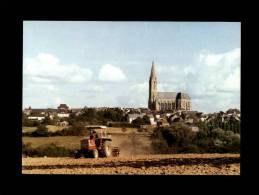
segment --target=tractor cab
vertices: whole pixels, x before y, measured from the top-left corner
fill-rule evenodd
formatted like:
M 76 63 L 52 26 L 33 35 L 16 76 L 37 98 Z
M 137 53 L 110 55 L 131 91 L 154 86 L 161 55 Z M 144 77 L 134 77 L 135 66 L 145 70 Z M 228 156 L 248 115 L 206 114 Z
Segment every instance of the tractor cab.
M 103 138 L 102 139 L 108 138 L 109 140 L 111 137 L 111 135 L 108 135 L 107 132 L 107 127 L 105 126 L 86 126 L 86 127 L 89 131 L 89 135 L 91 136 L 92 134 L 95 138 L 96 140 L 97 138 L 99 139 Z

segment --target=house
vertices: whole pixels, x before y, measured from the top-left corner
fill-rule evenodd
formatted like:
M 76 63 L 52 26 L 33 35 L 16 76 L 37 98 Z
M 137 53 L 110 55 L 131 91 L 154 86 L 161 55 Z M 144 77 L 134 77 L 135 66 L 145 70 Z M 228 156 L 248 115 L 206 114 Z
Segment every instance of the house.
M 57 109 L 57 115 L 59 118 L 68 117 L 69 117 L 70 113 L 69 107 L 65 104 L 60 104 Z
M 29 121 L 30 120 L 34 120 L 41 121 L 45 119 L 45 116 L 28 116 Z
M 65 104 L 60 104 L 58 107 L 58 112 L 68 112 L 69 111 L 69 107 Z
M 68 113 L 59 113 L 56 115 L 60 118 L 69 117 L 70 114 Z
M 160 119 L 160 115 L 158 114 L 156 114 L 155 117 L 156 119 Z
M 152 125 L 156 125 L 157 124 L 153 115 L 151 114 L 146 115 L 149 117 L 150 124 Z
M 30 105 L 29 108 L 25 108 L 23 112 L 25 113 L 23 114 L 30 115 L 32 112 L 31 106 Z
M 29 116 L 35 115 L 39 115 L 50 116 L 50 117 L 55 115 L 57 113 L 57 109 L 49 108 L 45 109 L 41 108 L 32 109 L 31 106 L 29 108 L 25 108 L 23 112 L 24 113 Z
M 143 118 L 143 117 L 145 114 L 146 113 L 143 113 L 139 114 L 128 114 L 127 118 L 127 122 L 130 123 L 134 120 L 138 118 L 138 117 Z
M 50 117 L 50 119 L 53 119 L 55 115 L 61 118 L 65 117 L 69 117 L 70 112 L 69 107 L 65 104 L 60 104 L 57 109 L 49 108 L 44 109 L 40 108 L 32 109 L 31 107 L 27 108 L 25 108 L 23 112 L 28 116 L 28 119 L 35 120 L 43 120 L 43 117 Z

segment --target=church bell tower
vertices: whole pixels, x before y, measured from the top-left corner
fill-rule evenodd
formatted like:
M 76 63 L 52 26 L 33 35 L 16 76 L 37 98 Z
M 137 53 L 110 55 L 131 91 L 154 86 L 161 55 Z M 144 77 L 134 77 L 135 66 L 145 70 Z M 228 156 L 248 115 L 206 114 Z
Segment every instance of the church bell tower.
M 151 72 L 149 82 L 149 95 L 148 108 L 152 110 L 157 110 L 157 105 L 156 107 L 157 100 L 156 102 L 157 98 L 157 80 L 155 70 L 155 65 L 153 60 L 152 65 Z

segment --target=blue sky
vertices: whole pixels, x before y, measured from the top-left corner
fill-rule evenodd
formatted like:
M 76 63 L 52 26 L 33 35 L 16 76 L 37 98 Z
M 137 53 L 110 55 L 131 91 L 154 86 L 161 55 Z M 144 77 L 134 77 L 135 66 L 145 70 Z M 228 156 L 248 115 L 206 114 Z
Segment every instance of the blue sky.
M 240 23 L 226 22 L 101 22 L 67 21 L 24 21 L 23 34 L 23 107 L 56 107 L 60 103 L 67 103 L 70 107 L 99 106 L 146 107 L 148 95 L 148 82 L 152 60 L 155 59 L 159 91 L 180 91 L 188 93 L 192 97 L 193 109 L 205 112 L 214 112 L 240 106 Z

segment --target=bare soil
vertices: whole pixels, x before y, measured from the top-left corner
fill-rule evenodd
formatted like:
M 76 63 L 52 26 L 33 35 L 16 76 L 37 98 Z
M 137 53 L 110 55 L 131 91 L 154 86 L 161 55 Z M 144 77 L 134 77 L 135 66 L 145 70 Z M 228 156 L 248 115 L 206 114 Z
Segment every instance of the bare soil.
M 240 154 L 173 154 L 171 155 L 132 155 L 121 157 L 116 157 L 92 159 L 80 158 L 81 159 L 65 158 L 51 158 L 47 157 L 43 158 L 22 158 L 22 174 L 84 174 L 121 175 L 198 175 L 240 175 Z

